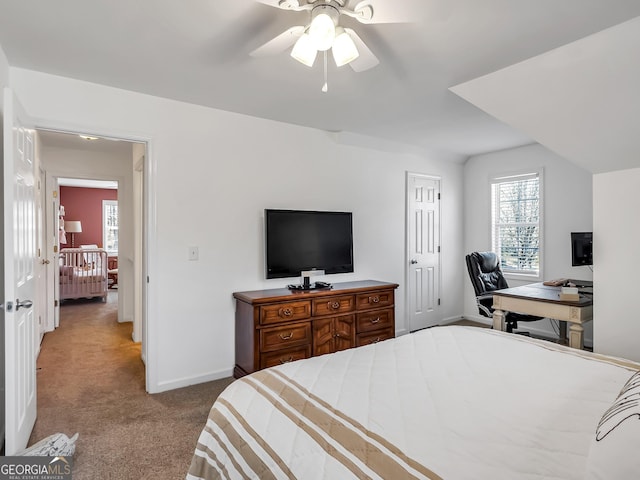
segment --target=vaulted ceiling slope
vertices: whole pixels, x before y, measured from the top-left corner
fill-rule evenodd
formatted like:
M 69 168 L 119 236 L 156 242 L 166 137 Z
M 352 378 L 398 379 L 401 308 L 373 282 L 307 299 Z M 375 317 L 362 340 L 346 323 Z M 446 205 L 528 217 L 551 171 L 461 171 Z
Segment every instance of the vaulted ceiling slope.
M 380 65 L 359 74 L 345 66 L 338 68 L 329 61 L 329 92 L 320 92 L 323 81 L 322 60 L 309 68 L 293 60 L 287 53 L 261 58 L 250 57 L 249 53 L 291 26 L 308 23 L 310 13 L 286 11 L 266 5 L 264 0 L 191 0 L 187 3 L 165 0 L 63 0 L 43 2 L 38 0 L 0 0 L 0 44 L 11 66 L 34 70 L 236 112 L 325 130 L 373 137 L 430 152 L 441 151 L 463 157 L 529 143 L 538 136 L 514 121 L 514 128 L 495 118 L 451 92 L 448 88 L 475 79 L 583 38 L 640 15 L 639 0 L 483 0 L 369 0 L 382 11 L 394 9 L 414 19 L 412 23 L 363 25 L 348 16 L 340 20 L 345 27 L 354 29 L 380 60 Z M 568 68 L 573 68 L 573 60 L 564 58 Z M 343 0 L 354 5 L 360 0 Z
M 637 118 L 640 108 L 640 16 L 626 22 L 533 58 L 452 88 L 451 90 L 490 114 L 524 132 L 550 149 L 590 171 L 596 173 L 640 167 L 640 125 Z

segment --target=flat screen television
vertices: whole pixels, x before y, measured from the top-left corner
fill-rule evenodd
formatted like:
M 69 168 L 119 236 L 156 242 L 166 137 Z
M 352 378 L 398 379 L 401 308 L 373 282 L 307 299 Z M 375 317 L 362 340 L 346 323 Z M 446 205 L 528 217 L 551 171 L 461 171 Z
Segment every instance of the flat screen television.
M 592 251 L 593 253 L 592 240 L 593 235 L 592 232 L 571 232 L 571 248 L 572 266 L 576 266 L 593 265 Z
M 349 273 L 354 271 L 353 252 L 352 213 L 346 212 L 314 211 L 265 209 L 266 271 L 266 279 L 293 277 L 300 276 L 302 271 L 317 270 L 324 270 L 325 274 Z

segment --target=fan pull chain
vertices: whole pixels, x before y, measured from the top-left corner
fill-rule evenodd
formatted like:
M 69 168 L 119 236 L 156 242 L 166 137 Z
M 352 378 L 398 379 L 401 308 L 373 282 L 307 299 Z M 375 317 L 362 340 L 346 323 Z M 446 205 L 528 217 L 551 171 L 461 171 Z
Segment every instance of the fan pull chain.
M 322 88 L 322 92 L 327 93 L 328 89 L 328 69 L 327 52 L 325 49 L 324 54 L 324 84 Z

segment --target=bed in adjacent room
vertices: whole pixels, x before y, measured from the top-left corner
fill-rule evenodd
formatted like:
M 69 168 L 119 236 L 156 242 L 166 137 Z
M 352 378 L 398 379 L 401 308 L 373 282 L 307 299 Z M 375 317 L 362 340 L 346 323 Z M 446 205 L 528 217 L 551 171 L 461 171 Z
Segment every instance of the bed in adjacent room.
M 621 479 L 640 478 L 640 421 L 640 364 L 577 350 L 534 339 L 481 328 L 453 326 L 433 328 L 371 345 L 295 362 L 254 373 L 235 381 L 216 399 L 198 442 L 187 479 L 281 478 L 318 479 L 372 478 L 383 479 L 563 479 Z

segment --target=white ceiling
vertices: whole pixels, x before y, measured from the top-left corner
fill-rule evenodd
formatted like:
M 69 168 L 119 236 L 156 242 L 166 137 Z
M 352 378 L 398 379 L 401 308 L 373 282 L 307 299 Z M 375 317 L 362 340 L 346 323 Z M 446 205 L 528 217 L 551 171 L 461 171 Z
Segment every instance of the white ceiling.
M 58 178 L 58 186 L 76 187 L 85 188 L 108 189 L 118 189 L 118 181 L 111 181 L 93 180 L 74 178 Z
M 452 87 L 548 51 L 640 15 L 640 0 L 369 0 L 380 11 L 391 8 L 412 17 L 415 23 L 363 25 L 343 16 L 340 24 L 354 28 L 380 60 L 380 65 L 363 73 L 329 64 L 329 93 L 322 94 L 322 61 L 310 70 L 284 53 L 270 58 L 251 58 L 248 53 L 291 26 L 307 23 L 307 13 L 284 11 L 253 0 L 191 0 L 184 2 L 161 0 L 61 0 L 44 2 L 36 0 L 0 0 L 0 44 L 12 66 L 41 71 L 250 115 L 337 132 L 341 131 L 372 136 L 430 151 L 443 151 L 464 156 L 530 143 L 533 139 L 487 114 L 448 90 Z
M 452 88 L 458 94 L 497 118 L 530 134 L 535 140 L 594 173 L 640 167 L 640 130 L 638 126 L 638 114 L 640 107 L 640 16 L 588 37 L 520 63 Z
M 93 152 L 101 152 L 116 155 L 132 155 L 132 142 L 124 141 L 101 137 L 91 137 L 91 139 L 84 138 L 80 135 L 44 130 L 39 130 L 38 134 L 40 142 L 44 147 L 51 148 L 82 150 Z

